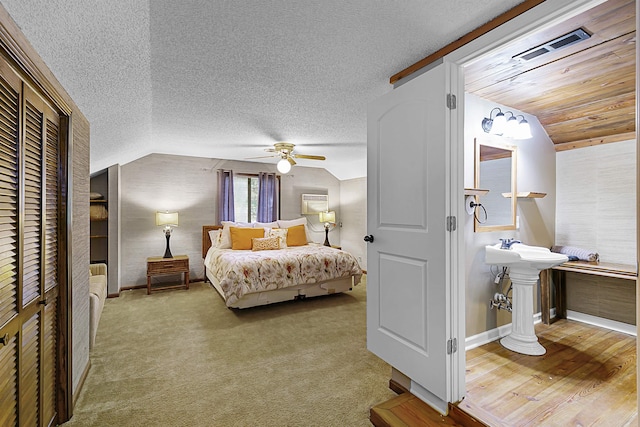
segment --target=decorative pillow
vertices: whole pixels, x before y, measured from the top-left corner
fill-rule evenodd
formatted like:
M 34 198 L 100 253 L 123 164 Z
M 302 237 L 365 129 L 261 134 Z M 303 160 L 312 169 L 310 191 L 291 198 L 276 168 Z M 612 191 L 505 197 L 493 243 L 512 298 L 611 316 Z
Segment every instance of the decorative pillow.
M 279 241 L 279 237 L 266 237 L 262 238 L 252 238 L 252 251 L 271 250 L 275 250 L 280 249 Z
M 220 235 L 222 230 L 218 229 L 214 230 L 210 230 L 208 233 L 210 238 L 211 244 L 213 247 L 217 247 L 219 243 L 219 241 Z
M 232 247 L 231 243 L 231 239 L 229 231 L 229 227 L 235 227 L 252 228 L 253 224 L 249 223 L 229 221 L 221 221 L 221 224 L 223 227 L 221 234 L 220 234 L 218 247 L 222 249 L 229 249 Z
M 292 226 L 287 229 L 287 246 L 298 246 L 307 245 L 308 241 L 306 236 L 305 225 L 298 225 L 296 226 Z
M 249 228 L 231 227 L 229 228 L 231 239 L 231 249 L 236 250 L 248 250 L 252 249 L 252 238 L 260 238 L 264 237 L 264 228 Z
M 307 227 L 308 222 L 306 217 L 302 217 L 297 219 L 291 220 L 278 220 L 278 226 L 281 228 L 288 228 L 299 225 L 304 225 L 305 227 L 305 231 L 307 242 L 311 242 L 312 240 L 310 233 Z
M 280 248 L 286 248 L 287 246 L 287 239 L 288 229 L 280 228 L 272 228 L 265 234 L 269 237 L 277 237 L 279 240 L 279 244 Z
M 104 196 L 100 193 L 96 192 L 90 192 L 90 200 L 96 200 L 104 198 L 102 197 Z

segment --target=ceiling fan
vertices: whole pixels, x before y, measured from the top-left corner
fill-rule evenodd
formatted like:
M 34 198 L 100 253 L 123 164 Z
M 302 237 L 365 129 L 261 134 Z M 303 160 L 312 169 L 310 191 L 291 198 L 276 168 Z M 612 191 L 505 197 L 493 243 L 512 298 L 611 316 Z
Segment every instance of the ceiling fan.
M 325 156 L 311 155 L 297 154 L 293 152 L 295 145 L 287 142 L 276 142 L 273 148 L 266 148 L 265 151 L 274 153 L 276 153 L 270 156 L 265 156 L 257 157 L 255 158 L 275 157 L 279 157 L 282 159 L 278 162 L 277 167 L 278 171 L 282 173 L 286 173 L 290 171 L 291 167 L 296 164 L 294 158 L 300 159 L 321 160 L 326 160 Z

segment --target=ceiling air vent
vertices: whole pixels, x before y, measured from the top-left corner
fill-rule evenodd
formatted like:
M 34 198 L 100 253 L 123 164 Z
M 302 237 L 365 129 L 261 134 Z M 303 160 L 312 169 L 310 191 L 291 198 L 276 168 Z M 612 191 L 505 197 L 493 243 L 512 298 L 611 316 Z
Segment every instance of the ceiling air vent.
M 527 61 L 548 53 L 570 46 L 582 40 L 590 38 L 590 34 L 581 28 L 579 28 L 569 33 L 550 41 L 514 56 L 512 58 Z

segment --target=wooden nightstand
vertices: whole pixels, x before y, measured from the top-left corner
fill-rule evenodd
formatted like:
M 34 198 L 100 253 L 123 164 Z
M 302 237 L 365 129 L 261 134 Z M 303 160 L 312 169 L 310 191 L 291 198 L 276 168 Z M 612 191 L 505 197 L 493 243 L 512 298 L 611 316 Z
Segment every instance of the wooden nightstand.
M 154 257 L 147 258 L 147 294 L 151 294 L 152 289 L 151 284 L 151 277 L 161 275 L 184 273 L 184 284 L 159 287 L 154 287 L 153 290 L 163 290 L 183 288 L 189 289 L 189 258 L 185 255 L 177 255 L 172 258 Z

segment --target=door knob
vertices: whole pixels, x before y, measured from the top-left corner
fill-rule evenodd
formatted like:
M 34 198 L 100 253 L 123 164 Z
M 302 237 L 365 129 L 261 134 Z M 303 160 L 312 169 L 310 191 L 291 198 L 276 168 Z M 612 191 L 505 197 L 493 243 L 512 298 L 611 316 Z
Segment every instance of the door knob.
M 364 237 L 364 241 L 370 243 L 372 243 L 374 240 L 374 236 L 372 235 L 368 235 Z

